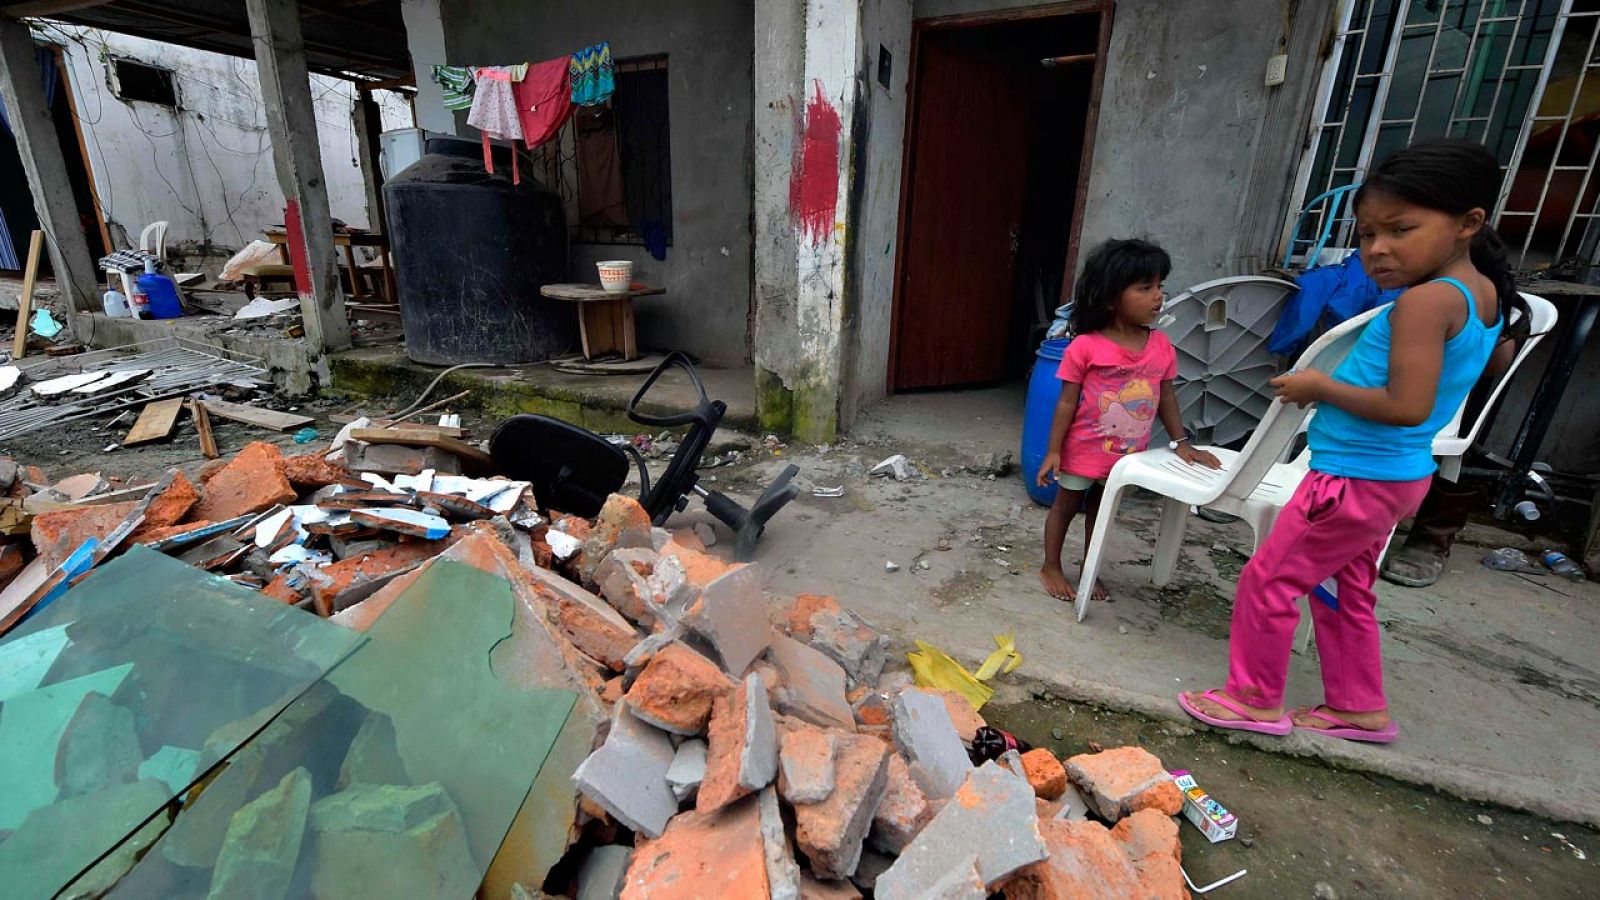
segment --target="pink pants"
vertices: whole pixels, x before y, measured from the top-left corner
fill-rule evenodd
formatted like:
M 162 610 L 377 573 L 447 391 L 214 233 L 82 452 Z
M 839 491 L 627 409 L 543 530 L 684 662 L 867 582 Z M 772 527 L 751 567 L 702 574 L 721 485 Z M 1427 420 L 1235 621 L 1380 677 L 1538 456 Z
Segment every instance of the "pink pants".
M 1385 482 L 1338 477 L 1311 471 L 1240 575 L 1232 616 L 1227 694 L 1251 706 L 1267 708 L 1282 705 L 1293 636 L 1300 617 L 1297 601 L 1331 577 L 1337 581 L 1337 612 L 1315 596 L 1310 600 L 1327 706 L 1352 713 L 1387 709 L 1383 685 L 1379 627 L 1375 617 L 1377 562 L 1395 525 L 1418 508 L 1429 487 L 1432 477 L 1406 482 Z

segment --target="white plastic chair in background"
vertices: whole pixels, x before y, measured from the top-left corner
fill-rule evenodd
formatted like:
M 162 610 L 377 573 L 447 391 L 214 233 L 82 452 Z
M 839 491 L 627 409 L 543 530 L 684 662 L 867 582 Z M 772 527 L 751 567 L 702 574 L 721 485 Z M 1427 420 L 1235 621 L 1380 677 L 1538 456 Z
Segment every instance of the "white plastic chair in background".
M 165 260 L 165 238 L 169 223 L 165 220 L 149 223 L 141 232 L 139 239 L 139 250 L 150 253 L 161 259 Z
M 1165 497 L 1152 567 L 1152 582 L 1159 587 L 1169 583 L 1179 556 L 1190 507 L 1203 506 L 1244 519 L 1253 529 L 1253 549 L 1271 529 L 1279 510 L 1287 503 L 1306 471 L 1304 457 L 1288 464 L 1280 462 L 1309 410 L 1274 400 L 1241 451 L 1207 447 L 1223 464 L 1216 470 L 1185 463 L 1173 452 L 1159 447 L 1119 459 L 1107 478 L 1079 582 L 1075 611 L 1079 622 L 1085 617 L 1109 533 L 1126 490 L 1137 486 Z M 1317 338 L 1298 360 L 1295 368 L 1331 371 L 1349 354 L 1366 323 L 1390 307 L 1386 304 L 1341 323 Z

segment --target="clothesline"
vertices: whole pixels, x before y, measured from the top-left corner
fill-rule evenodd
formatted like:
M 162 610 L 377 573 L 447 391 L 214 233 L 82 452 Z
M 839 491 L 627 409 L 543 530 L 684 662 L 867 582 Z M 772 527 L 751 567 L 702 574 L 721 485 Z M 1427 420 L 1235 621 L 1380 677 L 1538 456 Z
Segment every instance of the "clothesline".
M 609 43 L 601 42 L 567 56 L 541 62 L 499 66 L 466 66 L 434 65 L 431 77 L 443 89 L 443 104 L 447 110 L 468 110 L 467 123 L 481 131 L 486 171 L 494 173 L 490 140 L 523 141 L 530 150 L 556 136 L 577 106 L 594 106 L 607 102 L 615 90 L 614 68 Z M 513 184 L 521 184 L 517 154 L 513 153 Z

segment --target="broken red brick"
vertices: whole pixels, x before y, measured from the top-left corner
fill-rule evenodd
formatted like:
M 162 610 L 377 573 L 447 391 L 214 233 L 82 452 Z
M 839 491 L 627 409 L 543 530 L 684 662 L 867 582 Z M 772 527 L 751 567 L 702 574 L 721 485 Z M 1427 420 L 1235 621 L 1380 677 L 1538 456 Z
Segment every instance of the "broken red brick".
M 681 529 L 671 533 L 667 542 L 659 552 L 665 554 L 671 547 L 685 548 L 697 552 L 704 553 L 707 548 L 705 544 L 692 529 Z
M 28 563 L 22 545 L 15 543 L 0 546 L 0 589 L 2 589 L 12 581 Z
M 798 640 L 807 640 L 813 633 L 812 617 L 817 613 L 827 611 L 837 612 L 841 609 L 836 598 L 831 596 L 810 594 L 799 594 L 789 609 L 785 622 L 788 632 Z
M 799 900 L 862 900 L 862 893 L 848 880 L 819 880 L 808 872 L 802 872 Z
M 197 480 L 202 488 L 216 475 L 229 465 L 232 460 L 226 459 L 218 459 L 209 461 L 202 466 L 197 475 Z
M 716 664 L 680 643 L 673 642 L 654 654 L 626 695 L 629 710 L 637 717 L 657 727 L 681 735 L 698 735 L 706 726 L 717 698 L 733 689 L 735 683 Z
M 1079 788 L 1091 810 L 1108 822 L 1113 822 L 1140 809 L 1154 808 L 1169 816 L 1178 814 L 1182 808 L 1182 794 L 1158 758 L 1141 747 L 1125 746 L 1092 753 L 1075 755 L 1066 761 L 1066 768 L 1070 778 Z
M 53 571 L 89 538 L 104 538 L 117 528 L 138 505 L 138 500 L 120 503 L 96 505 L 45 513 L 35 516 L 31 525 L 31 540 L 38 554 L 43 559 L 48 570 Z
M 640 638 L 630 629 L 625 629 L 598 614 L 594 609 L 565 597 L 557 597 L 555 604 L 556 622 L 569 639 L 583 652 L 615 672 L 623 672 L 626 667 L 624 659 Z
M 1048 858 L 1021 869 L 1004 881 L 1000 888 L 1007 900 L 1086 900 L 1090 898 L 1144 897 L 1140 880 L 1120 841 L 1114 841 L 1109 830 L 1097 822 L 1082 820 L 1043 820 L 1037 824 L 1048 853 Z
M 813 872 L 822 877 L 841 879 L 852 875 L 861 856 L 862 845 L 887 788 L 889 748 L 881 741 L 869 736 L 838 732 L 836 736 L 835 787 L 828 797 L 820 803 L 795 806 L 796 843 L 811 863 Z
M 291 586 L 291 576 L 286 574 L 277 577 L 261 590 L 262 594 L 289 605 L 298 604 L 305 596 L 304 588 L 298 588 Z
M 317 489 L 349 480 L 355 480 L 355 476 L 341 464 L 324 459 L 321 454 L 305 454 L 284 459 L 284 475 L 292 485 L 300 490 Z
M 986 722 L 966 697 L 955 691 L 929 688 L 929 692 L 939 695 L 944 701 L 957 732 L 963 741 L 970 744 L 973 740 L 979 728 L 986 726 Z
M 202 529 L 215 524 L 208 521 L 198 521 L 153 528 L 142 527 L 136 530 L 130 538 L 134 542 L 148 544 Z
M 724 562 L 679 540 L 679 534 L 660 551 L 663 557 L 670 556 L 678 560 L 684 570 L 686 582 L 698 588 L 703 589 L 712 582 L 738 566 Z
M 805 804 L 821 802 L 831 794 L 835 786 L 834 765 L 837 738 L 835 732 L 809 726 L 794 726 L 786 724 L 780 731 L 779 788 L 781 795 L 792 804 Z
M 624 696 L 623 676 L 619 675 L 606 681 L 601 694 L 601 700 L 608 704 L 614 704 Z
M 358 598 L 352 598 L 348 593 L 367 591 L 372 581 L 408 568 L 437 555 L 456 540 L 458 532 L 440 540 L 402 543 L 374 553 L 347 559 L 318 569 L 312 580 L 311 594 L 317 612 L 325 617 L 352 605 Z
M 873 846 L 893 856 L 904 850 L 933 816 L 934 810 L 923 791 L 912 777 L 907 763 L 897 751 L 889 756 L 886 792 L 874 815 L 869 838 Z
M 1122 843 L 1142 886 L 1140 896 L 1162 900 L 1187 900 L 1188 896 L 1181 867 L 1181 846 L 1177 821 L 1155 809 L 1142 809 L 1119 821 L 1111 831 L 1111 838 Z
M 154 498 L 145 512 L 141 530 L 169 527 L 180 523 L 201 498 L 199 491 L 181 472 L 174 472 L 172 482 L 158 496 Z
M 258 441 L 248 445 L 206 483 L 204 496 L 191 513 L 193 518 L 214 521 L 223 521 L 242 515 L 262 511 L 278 504 L 294 503 L 298 496 L 284 473 L 284 459 L 276 446 Z
M 1052 801 L 1059 799 L 1066 790 L 1067 782 L 1067 771 L 1053 753 L 1045 748 L 1036 748 L 1020 756 L 1025 776 L 1034 790 L 1037 797 Z
M 716 697 L 708 726 L 706 762 L 706 771 L 696 796 L 696 809 L 702 811 L 716 810 L 752 793 L 756 786 L 743 785 L 740 778 L 741 758 L 746 754 L 747 706 L 748 693 L 746 683 L 740 682 L 730 691 L 724 692 Z
M 750 797 L 716 812 L 691 811 L 672 817 L 660 838 L 642 840 L 636 845 L 620 900 L 700 900 L 704 898 L 764 898 L 769 896 L 765 854 L 756 798 Z

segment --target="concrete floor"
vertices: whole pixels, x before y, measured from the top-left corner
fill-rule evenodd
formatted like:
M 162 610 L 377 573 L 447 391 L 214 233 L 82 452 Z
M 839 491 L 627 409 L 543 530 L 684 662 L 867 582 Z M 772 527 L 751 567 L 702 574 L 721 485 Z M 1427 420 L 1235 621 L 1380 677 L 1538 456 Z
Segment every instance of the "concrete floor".
M 1232 589 L 1249 544 L 1247 529 L 1192 520 L 1175 584 L 1158 591 L 1147 582 L 1156 508 L 1148 500 L 1126 504 L 1104 577 L 1114 601 L 1093 606 L 1083 624 L 1072 621 L 1070 606 L 1045 596 L 1037 582 L 1044 509 L 1029 502 L 1017 475 L 993 480 L 958 470 L 984 451 L 1015 451 L 1023 403 L 1017 388 L 897 397 L 872 409 L 845 446 L 792 450 L 744 470 L 722 470 L 720 487 L 742 495 L 792 461 L 812 486 L 845 485 L 845 498 L 802 497 L 770 525 L 759 555 L 772 592 L 780 597 L 802 591 L 833 593 L 893 637 L 897 658 L 916 639 L 928 640 L 975 669 L 998 633 L 1013 631 L 1026 661 L 1011 678 L 1049 686 L 1058 695 L 1192 724 L 1175 703 L 1175 692 L 1223 684 Z M 1284 738 L 1230 734 L 1273 752 L 1314 757 L 1562 820 L 1600 825 L 1600 666 L 1593 649 L 1600 630 L 1600 585 L 1509 575 L 1481 567 L 1484 546 L 1517 539 L 1494 529 L 1470 528 L 1438 586 L 1408 590 L 1379 582 L 1390 705 L 1403 731 L 1399 741 L 1385 748 L 1297 734 Z M 1315 650 L 1292 660 L 1289 703 L 1310 704 L 1321 700 Z M 903 483 L 867 478 L 866 469 L 891 452 L 903 452 L 928 474 Z M 1075 522 L 1068 553 L 1080 538 Z

